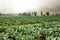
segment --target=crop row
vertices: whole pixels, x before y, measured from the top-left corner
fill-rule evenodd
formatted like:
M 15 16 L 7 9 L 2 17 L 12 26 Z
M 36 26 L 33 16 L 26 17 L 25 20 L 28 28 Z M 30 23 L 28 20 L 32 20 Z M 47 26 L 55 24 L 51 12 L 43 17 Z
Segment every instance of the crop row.
M 51 22 L 53 23 L 47 22 L 43 23 L 45 22 L 41 23 L 38 27 L 37 25 L 27 26 L 19 26 L 11 27 L 13 26 L 9 27 L 1 27 L 0 30 L 0 40 L 60 40 L 60 23 L 56 22 Z
M 52 17 L 54 16 L 46 16 L 48 17 L 44 16 L 40 17 L 41 16 L 21 16 L 19 17 L 0 17 L 0 26 L 3 26 L 1 25 L 6 26 L 17 25 L 30 24 L 40 23 L 45 22 L 56 22 L 54 21 L 60 22 L 60 17 L 59 19 L 60 16 L 55 17 L 57 16 Z

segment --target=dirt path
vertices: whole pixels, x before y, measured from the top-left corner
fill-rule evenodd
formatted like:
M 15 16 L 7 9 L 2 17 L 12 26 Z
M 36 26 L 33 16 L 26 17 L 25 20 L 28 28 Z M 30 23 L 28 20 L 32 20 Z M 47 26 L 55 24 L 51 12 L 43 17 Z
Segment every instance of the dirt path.
M 34 24 L 30 24 L 18 25 L 13 26 L 15 25 L 9 26 L 11 27 L 17 27 L 15 26 L 20 27 L 27 26 L 31 26 L 36 25 L 37 26 L 42 25 L 40 23 L 36 23 Z
M 40 25 L 40 23 L 36 23 L 34 24 L 30 24 L 20 25 L 21 26 L 29 26 L 36 25 Z
M 5 26 L 6 27 L 15 27 L 18 26 L 16 27 L 27 26 L 31 26 L 35 25 L 38 26 L 42 24 L 40 23 L 36 23 L 32 24 L 27 24 L 15 25 Z M 3 27 L 4 27 L 4 26 L 0 26 L 0 28 Z

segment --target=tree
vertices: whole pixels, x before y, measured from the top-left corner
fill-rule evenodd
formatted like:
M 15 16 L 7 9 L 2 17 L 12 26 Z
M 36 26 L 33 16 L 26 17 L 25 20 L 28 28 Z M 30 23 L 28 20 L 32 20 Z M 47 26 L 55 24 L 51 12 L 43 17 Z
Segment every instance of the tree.
M 49 12 L 46 12 L 46 15 L 49 16 Z
M 33 11 L 32 13 L 32 17 L 34 15 Z
M 18 14 L 21 16 L 21 13 Z
M 31 16 L 31 14 L 32 13 L 28 12 L 28 16 Z
M 37 16 L 37 12 L 34 11 L 34 16 Z
M 55 16 L 56 16 L 60 15 L 56 13 Z
M 41 10 L 41 15 L 42 17 L 43 13 Z
M 22 15 L 24 16 L 28 16 L 26 12 L 25 11 Z
M 0 15 L 2 15 L 1 12 Z

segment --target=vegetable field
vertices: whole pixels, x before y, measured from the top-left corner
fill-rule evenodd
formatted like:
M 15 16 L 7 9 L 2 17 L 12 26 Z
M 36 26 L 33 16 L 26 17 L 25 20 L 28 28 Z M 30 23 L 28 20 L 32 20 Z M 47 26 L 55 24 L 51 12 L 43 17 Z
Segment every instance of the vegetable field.
M 60 40 L 60 16 L 19 16 L 17 17 L 0 17 L 0 40 Z

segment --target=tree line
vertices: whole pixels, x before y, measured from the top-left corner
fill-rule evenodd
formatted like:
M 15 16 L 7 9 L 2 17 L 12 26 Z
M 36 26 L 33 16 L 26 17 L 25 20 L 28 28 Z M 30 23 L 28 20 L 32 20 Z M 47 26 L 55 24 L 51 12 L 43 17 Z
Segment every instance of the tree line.
M 35 11 L 33 12 L 28 12 L 20 13 L 17 15 L 24 16 L 38 16 L 37 12 Z M 46 14 L 44 15 L 42 10 L 40 13 L 41 16 L 46 16 L 50 16 L 50 13 L 48 11 L 44 13 Z M 11 14 L 4 14 L 0 13 L 0 16 L 5 15 L 13 15 Z M 60 14 L 56 13 L 56 14 L 51 15 L 53 16 L 60 16 Z
M 27 12 L 21 13 L 19 13 L 19 15 L 28 16 L 38 16 L 37 12 L 35 11 L 31 13 L 30 12 L 26 13 Z M 41 14 L 39 15 L 43 16 L 49 16 L 49 12 L 46 12 L 46 15 L 44 15 L 42 11 L 41 10 Z

